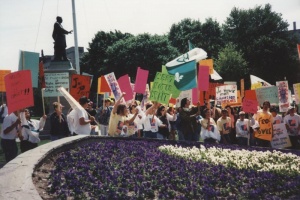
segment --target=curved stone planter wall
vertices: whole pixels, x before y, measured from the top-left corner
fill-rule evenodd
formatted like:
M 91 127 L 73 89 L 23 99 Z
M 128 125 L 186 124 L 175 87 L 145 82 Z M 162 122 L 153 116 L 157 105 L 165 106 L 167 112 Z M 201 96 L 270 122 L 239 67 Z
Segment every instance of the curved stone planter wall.
M 21 154 L 17 157 L 8 163 L 2 168 L 0 170 L 0 199 L 6 200 L 11 199 L 19 199 L 42 200 L 36 189 L 32 181 L 32 175 L 34 171 L 44 160 L 48 158 L 52 155 L 74 147 L 74 145 L 80 145 L 83 143 L 88 143 L 94 140 L 100 136 L 73 136 L 75 137 L 70 137 L 59 140 L 42 145 L 34 149 Z

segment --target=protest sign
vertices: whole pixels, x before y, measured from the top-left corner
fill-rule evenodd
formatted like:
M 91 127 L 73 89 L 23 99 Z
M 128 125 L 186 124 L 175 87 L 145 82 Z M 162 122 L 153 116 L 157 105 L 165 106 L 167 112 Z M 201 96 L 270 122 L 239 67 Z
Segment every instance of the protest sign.
M 5 92 L 6 90 L 4 78 L 7 74 L 11 73 L 11 70 L 0 70 L 0 92 Z
M 278 97 L 278 88 L 275 86 L 271 86 L 269 87 L 263 87 L 256 89 L 256 94 L 257 100 L 259 103 L 259 105 L 262 105 L 264 101 L 268 100 L 271 103 L 279 104 Z
M 73 98 L 78 101 L 83 96 L 89 97 L 91 81 L 91 76 L 75 74 L 72 74 L 71 78 L 70 93 Z
M 193 88 L 192 91 L 192 100 L 191 102 L 194 106 L 195 105 L 199 102 L 199 96 L 200 90 L 199 92 L 198 88 Z
M 281 124 L 274 124 L 273 127 L 273 137 L 271 141 L 271 146 L 274 148 L 280 149 L 290 147 L 291 145 L 291 143 L 287 132 L 286 127 L 284 123 L 279 123 Z
M 300 104 L 300 83 L 295 83 L 297 84 L 293 84 L 294 93 L 295 97 L 295 100 L 297 104 Z
M 135 81 L 135 85 L 134 92 L 143 94 L 146 88 L 146 86 L 148 78 L 149 71 L 148 70 L 144 70 L 139 67 L 138 67 Z
M 4 77 L 6 90 L 6 95 L 8 107 L 8 112 L 9 114 L 20 109 L 22 109 L 28 107 L 34 106 L 33 90 L 32 86 L 31 75 L 31 71 L 29 70 L 24 70 L 15 72 L 9 74 Z
M 245 98 L 253 100 L 257 100 L 256 93 L 256 91 L 254 90 L 245 90 Z
M 153 101 L 157 101 L 163 104 L 167 105 L 171 96 L 174 79 L 174 75 L 164 74 L 160 72 L 157 72 L 153 83 L 153 86 L 150 91 L 150 100 Z
M 133 93 L 132 88 L 130 83 L 130 79 L 128 75 L 129 74 L 127 74 L 123 76 L 118 79 L 118 83 L 120 87 L 120 90 L 124 93 L 125 91 L 126 95 L 124 97 L 125 101 L 129 101 L 133 99 Z
M 199 65 L 200 67 L 205 66 L 209 66 L 209 74 L 213 74 L 214 69 L 213 66 L 213 59 L 206 59 L 204 60 L 200 60 Z
M 251 84 L 251 90 L 256 90 L 254 89 L 261 88 L 262 87 L 262 83 L 258 82 L 259 83 L 255 83 Z
M 46 73 L 45 71 L 45 79 L 46 87 L 44 92 L 44 96 L 47 97 L 53 97 L 62 96 L 60 92 L 56 89 L 61 86 L 65 88 L 68 92 L 69 88 L 69 75 L 67 72 L 59 73 Z
M 118 101 L 122 95 L 122 93 L 118 83 L 115 76 L 114 72 L 113 72 L 111 73 L 110 73 L 106 75 L 104 75 L 105 78 L 112 93 L 116 101 Z M 122 98 L 121 102 L 125 103 L 125 100 Z
M 39 53 L 34 52 L 22 51 L 20 52 L 19 65 L 19 70 L 30 70 L 31 72 L 32 80 L 32 86 L 36 88 L 38 87 L 38 82 L 39 64 Z
M 216 87 L 216 105 L 221 105 L 223 103 L 232 103 L 237 102 L 237 86 L 235 85 L 222 85 L 224 86 L 220 86 Z
M 288 81 L 278 81 L 277 80 L 276 85 L 278 89 L 278 93 L 279 105 L 280 112 L 287 112 L 288 110 L 288 108 L 290 103 L 289 96 Z
M 209 87 L 209 66 L 201 66 L 199 67 L 198 76 L 198 90 L 203 91 L 208 91 Z
M 244 113 L 245 112 L 254 113 L 258 112 L 257 111 L 258 102 L 255 100 L 248 99 L 244 98 L 243 101 L 242 105 Z
M 104 76 L 102 76 L 98 78 L 98 94 L 103 94 L 107 92 L 111 92 L 110 88 Z

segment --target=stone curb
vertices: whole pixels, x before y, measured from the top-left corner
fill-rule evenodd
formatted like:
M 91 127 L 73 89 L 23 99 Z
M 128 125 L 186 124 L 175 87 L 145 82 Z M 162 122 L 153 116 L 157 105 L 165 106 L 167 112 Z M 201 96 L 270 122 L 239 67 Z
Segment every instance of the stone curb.
M 47 159 L 47 157 L 71 147 L 75 143 L 82 143 L 79 141 L 84 141 L 84 138 L 89 138 L 98 137 L 100 136 L 85 136 L 81 135 L 79 136 L 74 136 L 65 138 L 42 145 L 36 148 L 21 154 L 0 169 L 0 199 L 5 200 L 17 200 L 21 199 L 40 200 L 42 199 L 38 193 L 32 180 L 32 175 L 35 169 L 41 164 L 43 160 Z

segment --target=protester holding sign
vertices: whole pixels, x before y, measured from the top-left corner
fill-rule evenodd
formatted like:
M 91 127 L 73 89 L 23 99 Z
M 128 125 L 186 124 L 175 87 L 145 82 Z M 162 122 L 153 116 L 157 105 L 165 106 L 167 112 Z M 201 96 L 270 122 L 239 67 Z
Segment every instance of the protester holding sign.
M 74 131 L 75 135 L 90 135 L 91 130 L 96 128 L 95 127 L 90 124 L 96 119 L 93 116 L 89 117 L 87 111 L 84 109 L 87 109 L 88 105 L 88 104 L 90 101 L 86 96 L 82 96 L 79 100 L 79 104 L 83 107 L 75 110 L 74 119 L 75 130 Z
M 198 126 L 196 118 L 200 113 L 200 105 L 199 101 L 197 107 L 191 107 L 191 102 L 187 98 L 183 98 L 181 101 L 181 110 L 179 113 L 179 115 L 181 119 L 181 125 L 183 133 L 185 140 L 190 141 L 196 141 L 198 137 L 196 131 Z
M 291 106 L 287 109 L 289 110 L 289 114 L 284 117 L 284 123 L 285 123 L 292 146 L 293 149 L 300 149 L 300 145 L 299 141 L 300 137 L 299 135 L 300 125 L 300 116 L 297 114 L 295 114 L 295 108 Z
M 127 126 L 133 122 L 138 113 L 138 110 L 130 119 L 126 116 L 130 113 L 125 104 L 121 103 L 121 102 L 123 98 L 126 93 L 122 93 L 122 94 L 118 100 L 116 102 L 111 112 L 109 123 L 109 127 L 108 132 L 109 135 L 114 137 L 121 136 L 122 130 L 123 130 L 123 126 Z
M 144 131 L 143 131 L 145 139 L 146 138 L 152 138 L 163 139 L 162 135 L 160 134 L 159 133 L 159 127 L 167 127 L 162 122 L 155 114 L 157 110 L 161 105 L 160 103 L 156 102 L 155 103 L 146 105 L 146 109 L 147 109 L 145 113 L 144 127 Z
M 21 124 L 22 128 L 21 131 L 22 135 L 20 144 L 20 148 L 22 153 L 37 147 L 39 142 L 40 142 L 39 135 L 39 133 L 43 128 L 45 124 L 47 116 L 45 115 L 40 118 L 40 120 L 31 119 L 30 113 L 28 109 L 26 109 L 21 112 L 20 113 Z
M 5 156 L 6 162 L 8 162 L 18 156 L 18 148 L 17 146 L 16 139 L 19 135 L 19 126 L 21 122 L 20 117 L 19 119 L 18 111 L 15 111 L 5 117 L 2 125 L 1 136 L 1 146 Z
M 262 110 L 257 111 L 257 112 L 253 117 L 258 123 L 258 124 L 260 128 L 256 131 L 254 133 L 255 141 L 257 146 L 266 147 L 271 147 L 270 141 L 272 140 L 273 134 L 273 122 L 274 120 L 272 115 L 269 111 L 270 106 L 270 102 L 269 101 L 265 101 L 264 103 L 263 101 L 263 106 Z M 252 125 L 254 125 L 253 121 L 252 120 Z

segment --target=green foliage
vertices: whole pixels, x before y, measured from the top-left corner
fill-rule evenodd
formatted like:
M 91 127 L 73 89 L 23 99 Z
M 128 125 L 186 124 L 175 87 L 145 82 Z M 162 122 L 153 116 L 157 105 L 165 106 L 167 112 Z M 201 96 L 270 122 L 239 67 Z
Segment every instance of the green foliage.
M 235 45 L 231 43 L 228 43 L 219 53 L 219 55 L 217 60 L 215 60 L 214 64 L 216 71 L 220 73 L 224 80 L 231 81 L 237 81 L 244 77 L 248 73 L 249 69 L 247 67 L 247 63 L 243 57 L 243 56 L 242 52 L 237 50 Z
M 179 50 L 179 52 L 184 53 L 188 51 L 188 39 L 196 47 L 204 49 L 208 54 L 208 58 L 216 57 L 221 46 L 223 46 L 223 42 L 221 37 L 222 33 L 219 23 L 211 18 L 208 18 L 203 24 L 199 21 L 188 19 L 183 20 L 177 24 L 173 24 L 170 30 L 168 37 L 171 42 L 171 44 Z
M 157 35 L 151 35 L 145 33 L 134 37 L 130 37 L 126 39 L 118 41 L 111 46 L 107 50 L 107 59 L 105 62 L 105 66 L 109 66 L 109 71 L 114 72 L 117 78 L 123 75 L 128 73 L 131 78 L 133 83 L 136 76 L 137 67 L 141 67 L 142 69 L 149 70 L 149 74 L 148 81 L 154 80 L 156 72 L 161 71 L 161 66 L 173 59 L 179 55 L 177 49 L 172 46 L 165 35 L 161 36 Z
M 290 36 L 288 32 L 288 23 L 282 19 L 281 14 L 276 13 L 271 10 L 271 5 L 267 3 L 264 7 L 258 6 L 253 9 L 245 10 L 241 10 L 237 8 L 233 8 L 223 27 L 223 37 L 226 43 L 231 42 L 237 45 L 237 48 L 243 52 L 245 58 L 249 64 L 250 69 L 250 73 L 254 74 L 274 84 L 275 81 L 282 80 L 285 76 L 290 80 L 295 80 L 294 76 L 297 72 L 294 54 L 293 50 L 296 43 L 293 37 Z M 272 76 L 269 76 L 271 72 Z

